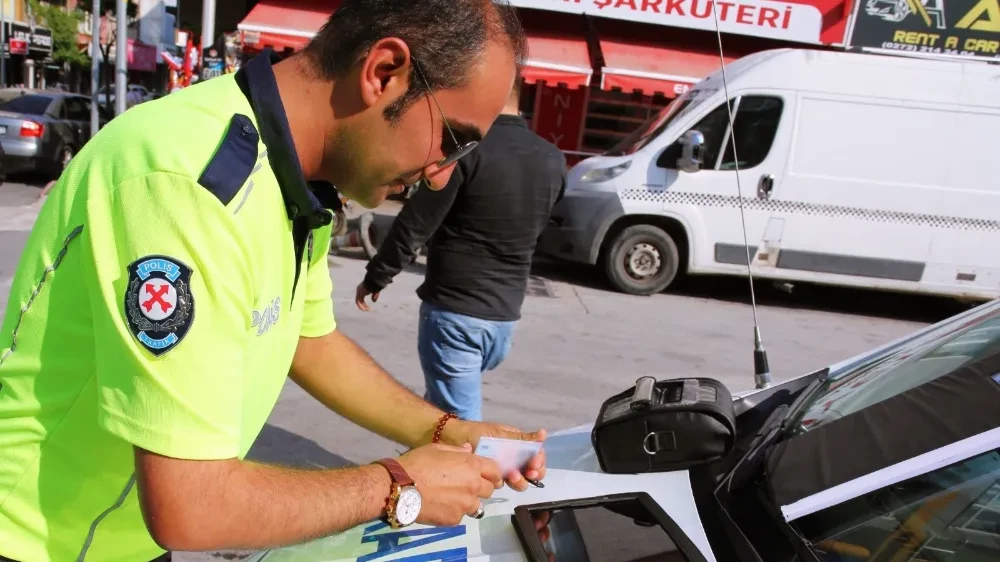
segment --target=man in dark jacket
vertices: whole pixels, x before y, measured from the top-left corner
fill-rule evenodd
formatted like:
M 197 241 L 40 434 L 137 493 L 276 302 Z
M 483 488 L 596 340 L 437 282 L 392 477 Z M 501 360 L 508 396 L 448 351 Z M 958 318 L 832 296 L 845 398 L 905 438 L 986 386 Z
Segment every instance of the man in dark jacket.
M 361 310 L 370 310 L 365 298 L 371 294 L 373 302 L 405 265 L 411 262 L 429 239 L 429 252 L 425 281 L 416 292 L 423 302 L 420 309 L 418 348 L 426 383 L 426 399 L 446 411 L 453 411 L 463 420 L 481 420 L 481 373 L 497 368 L 510 351 L 514 329 L 520 317 L 535 244 L 565 186 L 566 160 L 560 150 L 531 131 L 518 111 L 520 80 L 513 87 L 507 104 L 477 149 L 458 163 L 450 182 L 441 192 L 419 188 L 401 210 L 376 256 L 369 262 L 364 280 L 357 286 L 356 303 Z

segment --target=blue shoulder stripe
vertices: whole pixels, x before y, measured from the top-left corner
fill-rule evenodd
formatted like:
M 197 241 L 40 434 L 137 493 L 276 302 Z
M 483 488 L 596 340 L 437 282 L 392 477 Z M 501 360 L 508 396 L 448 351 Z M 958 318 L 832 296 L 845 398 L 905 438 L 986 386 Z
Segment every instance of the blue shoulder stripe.
M 258 132 L 249 118 L 241 114 L 235 114 L 232 118 L 228 129 L 215 154 L 199 178 L 197 182 L 216 196 L 224 205 L 228 205 L 235 197 L 250 176 L 257 159 L 259 136 Z

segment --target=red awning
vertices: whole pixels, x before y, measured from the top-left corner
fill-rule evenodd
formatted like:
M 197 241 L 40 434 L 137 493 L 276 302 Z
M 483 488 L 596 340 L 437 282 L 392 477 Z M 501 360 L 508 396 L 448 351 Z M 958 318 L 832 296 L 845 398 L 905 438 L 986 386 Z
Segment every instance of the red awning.
M 668 97 L 676 97 L 721 67 L 718 53 L 690 50 L 646 44 L 640 44 L 601 38 L 600 43 L 606 66 L 602 67 L 601 89 L 608 90 L 619 88 L 625 92 L 639 91 L 647 95 L 660 93 Z M 727 55 L 725 59 L 727 64 L 735 58 Z
M 554 33 L 533 32 L 528 34 L 528 59 L 522 71 L 524 81 L 530 84 L 543 81 L 549 86 L 563 85 L 572 89 L 588 86 L 593 73 L 587 43 L 585 37 Z
M 587 41 L 587 31 L 586 20 L 578 14 L 565 14 L 541 10 L 519 9 L 528 45 L 527 61 L 522 71 L 523 80 L 529 84 L 544 82 L 550 86 L 563 85 L 572 89 L 589 86 L 594 71 Z
M 254 49 L 262 49 L 269 47 L 279 52 L 287 48 L 298 50 L 305 46 L 308 42 L 319 30 L 342 0 L 261 0 L 257 4 L 237 27 L 243 34 L 244 46 Z
M 714 34 L 682 29 L 666 28 L 658 25 L 595 19 L 594 25 L 603 59 L 601 88 L 605 90 L 620 89 L 627 92 L 638 91 L 646 95 L 662 94 L 671 98 L 677 96 L 721 67 L 717 40 Z M 724 45 L 726 64 L 753 50 L 743 37 L 727 37 Z

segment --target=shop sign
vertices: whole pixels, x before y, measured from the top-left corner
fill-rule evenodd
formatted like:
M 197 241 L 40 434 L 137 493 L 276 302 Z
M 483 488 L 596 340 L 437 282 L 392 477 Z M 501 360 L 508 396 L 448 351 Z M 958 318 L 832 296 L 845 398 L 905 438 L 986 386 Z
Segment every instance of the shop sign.
M 138 42 L 132 39 L 128 39 L 127 46 L 127 67 L 132 70 L 151 72 L 155 72 L 158 59 L 158 52 L 156 46 Z
M 1000 0 L 914 0 L 910 1 L 860 0 L 849 42 L 851 48 L 871 48 L 892 50 L 917 54 L 945 55 L 994 60 L 1000 59 Z
M 13 50 L 15 41 L 22 42 L 27 45 L 28 54 L 35 55 L 47 55 L 52 53 L 52 40 L 51 31 L 45 27 L 37 26 L 32 26 L 11 22 L 6 24 L 6 34 L 13 53 L 19 54 Z
M 225 59 L 217 47 L 213 45 L 203 52 L 201 70 L 201 79 L 205 80 L 223 75 L 224 74 L 225 64 Z
M 540 136 L 556 145 L 560 150 L 579 151 L 585 119 L 588 92 L 586 88 L 570 88 L 539 85 L 536 95 L 537 97 L 532 120 L 533 130 Z
M 512 0 L 511 4 L 517 7 L 585 14 L 592 16 L 677 27 L 715 31 L 717 16 L 719 30 L 724 33 L 730 33 L 806 43 L 819 43 L 823 24 L 823 17 L 818 7 L 808 4 L 770 0 Z
M 28 54 L 28 45 L 26 41 L 12 38 L 8 40 L 9 46 L 8 52 L 11 54 L 20 55 L 24 55 Z

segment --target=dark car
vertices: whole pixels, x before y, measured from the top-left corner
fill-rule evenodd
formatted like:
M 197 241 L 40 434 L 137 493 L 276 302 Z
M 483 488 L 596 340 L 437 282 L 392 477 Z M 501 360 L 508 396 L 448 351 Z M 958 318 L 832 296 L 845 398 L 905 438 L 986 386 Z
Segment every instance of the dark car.
M 57 178 L 72 158 L 90 138 L 90 123 L 91 101 L 89 97 L 56 90 L 7 89 L 0 91 L 0 144 L 4 150 L 3 167 L 5 173 L 38 172 L 50 178 Z M 99 107 L 101 127 L 110 120 L 104 108 Z

